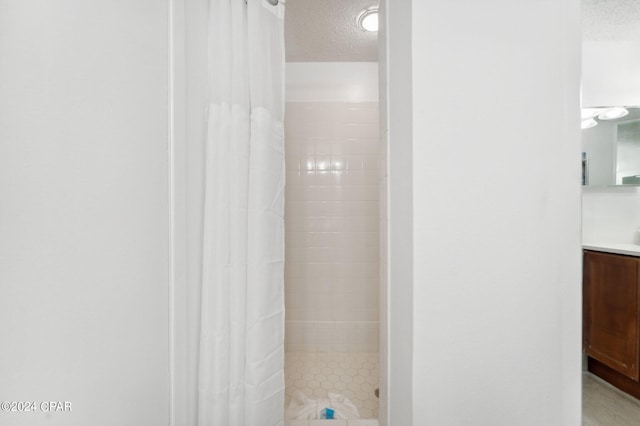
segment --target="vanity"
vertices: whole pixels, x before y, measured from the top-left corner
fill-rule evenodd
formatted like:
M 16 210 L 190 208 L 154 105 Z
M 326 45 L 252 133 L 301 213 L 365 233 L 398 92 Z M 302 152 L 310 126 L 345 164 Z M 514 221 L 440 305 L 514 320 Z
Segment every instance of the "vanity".
M 625 392 L 640 399 L 640 244 L 620 243 L 583 243 L 583 350 L 587 356 L 587 370 Z M 583 118 L 587 117 L 583 124 L 590 120 L 591 127 L 584 126 L 582 137 L 582 182 L 585 187 L 583 194 L 583 238 L 587 241 L 634 241 L 634 231 L 640 224 L 638 218 L 640 209 L 640 108 L 634 107 L 622 108 L 583 108 Z M 615 118 L 606 115 L 615 110 L 621 115 Z
M 624 8 L 632 3 L 614 2 L 583 2 L 582 77 L 581 85 L 582 95 L 582 184 L 583 296 L 583 350 L 586 355 L 588 370 L 623 391 L 640 399 L 640 247 L 637 233 L 640 228 L 640 78 L 640 29 L 635 12 Z
M 623 391 L 640 399 L 640 244 L 620 243 L 583 243 L 583 350 L 587 357 L 587 370 Z M 638 218 L 640 209 L 640 107 L 583 108 L 582 159 L 583 207 L 583 238 L 587 241 L 634 241 L 634 232 L 640 225 Z
M 589 371 L 634 397 L 640 398 L 640 245 L 622 244 L 584 244 L 583 271 L 583 349 L 587 356 Z

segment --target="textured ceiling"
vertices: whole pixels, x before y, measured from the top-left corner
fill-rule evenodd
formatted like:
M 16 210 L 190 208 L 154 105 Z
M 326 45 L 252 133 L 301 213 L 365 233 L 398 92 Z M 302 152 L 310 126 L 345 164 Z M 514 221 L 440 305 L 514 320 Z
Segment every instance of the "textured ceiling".
M 377 61 L 377 32 L 364 32 L 357 27 L 357 18 L 363 10 L 378 5 L 378 0 L 286 0 L 285 27 L 285 35 L 286 57 L 287 62 L 333 62 L 356 61 Z
M 362 10 L 378 5 L 378 0 L 287 0 L 285 17 L 286 61 L 291 62 L 332 62 L 355 61 L 377 61 L 377 33 L 369 33 L 359 30 L 356 26 L 356 18 Z M 582 17 L 583 39 L 591 41 L 624 40 L 640 40 L 640 0 L 582 0 Z
M 640 0 L 582 0 L 582 19 L 583 39 L 587 41 L 640 40 Z

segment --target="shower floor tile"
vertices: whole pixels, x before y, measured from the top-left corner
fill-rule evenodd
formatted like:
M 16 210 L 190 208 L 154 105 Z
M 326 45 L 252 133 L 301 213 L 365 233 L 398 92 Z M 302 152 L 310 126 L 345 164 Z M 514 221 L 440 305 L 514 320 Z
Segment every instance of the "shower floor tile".
M 285 377 L 286 383 L 285 396 L 285 402 L 288 406 L 294 389 L 300 390 L 309 397 L 316 398 L 326 398 L 328 391 L 339 393 L 347 397 L 357 407 L 362 419 L 375 419 L 378 415 L 378 400 L 375 395 L 375 390 L 378 386 L 378 353 L 319 352 L 285 352 Z

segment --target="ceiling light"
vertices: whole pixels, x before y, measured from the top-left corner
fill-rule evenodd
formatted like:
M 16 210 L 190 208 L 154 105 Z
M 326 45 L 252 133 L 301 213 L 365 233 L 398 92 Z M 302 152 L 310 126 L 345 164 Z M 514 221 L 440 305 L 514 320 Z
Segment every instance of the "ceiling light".
M 362 12 L 358 17 L 357 22 L 358 26 L 362 31 L 373 32 L 378 32 L 378 8 L 371 8 Z
M 611 120 L 623 117 L 629 114 L 629 112 L 626 108 L 622 107 L 614 107 L 604 111 L 598 115 L 598 118 L 602 120 Z
M 588 129 L 597 126 L 598 124 L 596 120 L 592 118 L 587 118 L 589 119 L 582 120 L 581 127 L 581 129 Z

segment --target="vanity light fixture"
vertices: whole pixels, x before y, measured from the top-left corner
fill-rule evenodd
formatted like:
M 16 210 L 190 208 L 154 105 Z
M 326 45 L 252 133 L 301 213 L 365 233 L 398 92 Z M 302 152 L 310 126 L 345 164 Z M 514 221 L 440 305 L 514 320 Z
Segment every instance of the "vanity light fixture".
M 373 7 L 365 10 L 358 16 L 357 21 L 358 28 L 363 31 L 368 32 L 378 32 L 378 16 L 379 18 L 378 8 Z
M 596 120 L 592 118 L 588 118 L 581 121 L 581 129 L 588 129 L 597 126 L 598 124 Z
M 581 118 L 582 120 L 586 120 L 592 118 L 596 116 L 600 113 L 605 111 L 607 109 L 605 108 L 582 108 L 581 111 Z
M 622 107 L 612 107 L 614 108 L 609 108 L 603 111 L 602 113 L 598 114 L 598 118 L 602 120 L 611 120 L 620 118 L 625 116 L 629 114 L 629 112 L 626 108 Z
M 624 107 L 598 107 L 594 108 L 582 108 L 581 113 L 581 129 L 589 129 L 599 124 L 596 118 L 599 120 L 613 120 L 624 117 L 629 114 L 629 110 Z

